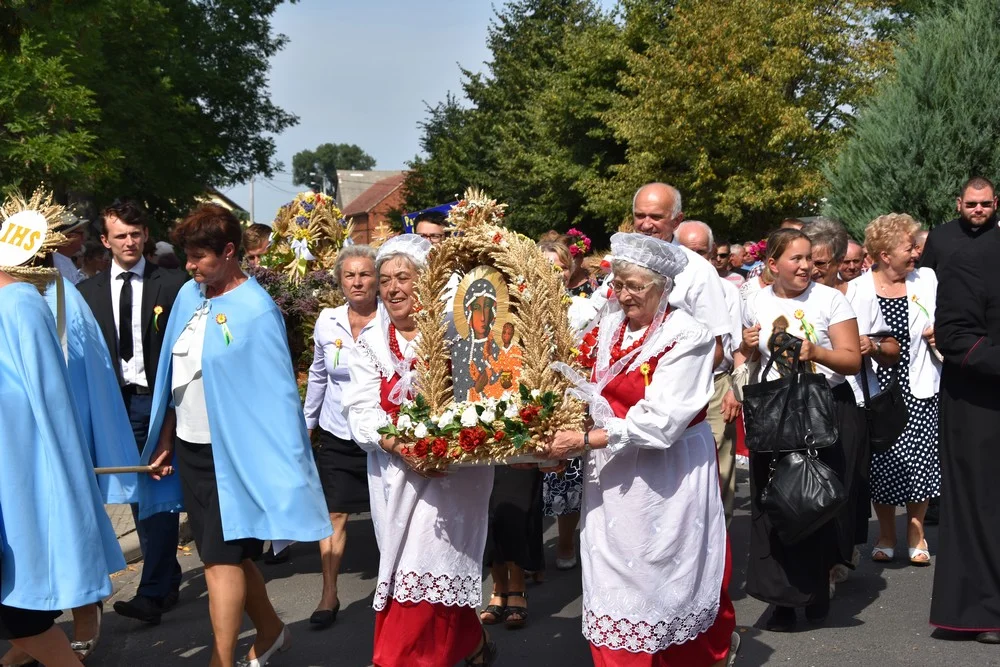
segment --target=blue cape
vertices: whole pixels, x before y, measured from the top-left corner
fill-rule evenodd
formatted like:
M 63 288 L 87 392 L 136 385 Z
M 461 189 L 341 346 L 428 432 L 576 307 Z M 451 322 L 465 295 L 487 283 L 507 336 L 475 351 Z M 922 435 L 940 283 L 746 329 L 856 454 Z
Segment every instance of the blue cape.
M 75 287 L 67 279 L 63 279 L 67 348 L 67 363 L 71 391 L 93 467 L 135 466 L 139 464 L 139 452 L 122 398 L 116 372 L 100 328 L 89 306 Z M 106 504 L 133 503 L 137 501 L 137 475 L 132 474 L 97 475 L 99 488 Z M 52 312 L 56 315 L 57 297 L 55 286 L 51 286 L 46 292 L 45 297 Z
M 112 526 L 105 511 L 70 393 L 65 358 L 56 335 L 55 322 L 43 298 L 32 285 L 14 284 L 0 289 L 0 499 L 0 537 L 2 541 L 0 603 L 21 608 L 54 611 L 93 603 L 112 594 L 110 574 L 126 566 Z
M 282 318 L 274 302 L 252 277 L 227 294 L 208 300 L 210 316 L 206 327 L 202 357 L 202 372 L 225 540 L 249 538 L 311 542 L 321 540 L 333 532 L 311 450 Z M 165 332 L 155 386 L 149 435 L 141 459 L 147 465 L 157 445 L 172 388 L 172 348 L 193 314 L 206 302 L 199 285 L 191 280 L 179 291 Z M 144 518 L 158 512 L 181 509 L 180 481 L 177 473 L 156 483 L 147 476 L 140 477 L 140 516 Z M 231 342 L 226 343 L 225 327 L 232 333 Z M 218 320 L 224 316 L 225 328 Z

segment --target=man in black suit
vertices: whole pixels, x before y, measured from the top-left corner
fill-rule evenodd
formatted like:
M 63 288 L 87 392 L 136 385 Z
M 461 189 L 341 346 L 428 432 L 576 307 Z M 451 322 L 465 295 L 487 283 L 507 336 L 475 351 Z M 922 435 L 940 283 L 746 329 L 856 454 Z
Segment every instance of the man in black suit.
M 144 210 L 132 201 L 117 201 L 102 212 L 102 244 L 112 252 L 111 268 L 77 285 L 100 325 L 118 374 L 123 399 L 139 450 L 144 446 L 148 432 L 154 385 L 163 336 L 176 295 L 189 276 L 181 271 L 162 269 L 144 259 L 143 250 L 148 234 Z M 144 563 L 137 594 L 132 600 L 115 602 L 114 608 L 118 614 L 153 624 L 159 623 L 161 614 L 176 604 L 181 577 L 181 569 L 176 556 L 178 540 L 178 513 L 160 513 L 139 522 L 137 505 L 133 505 Z

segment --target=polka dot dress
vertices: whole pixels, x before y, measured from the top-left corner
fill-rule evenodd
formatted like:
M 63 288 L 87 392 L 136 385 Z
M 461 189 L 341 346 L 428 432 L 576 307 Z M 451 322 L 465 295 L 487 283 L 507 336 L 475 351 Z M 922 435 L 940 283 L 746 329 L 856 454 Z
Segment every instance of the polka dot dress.
M 875 365 L 879 386 L 884 389 L 889 383 L 895 371 L 898 375 L 909 417 L 903 433 L 892 448 L 882 453 L 873 452 L 871 460 L 871 496 L 874 503 L 899 506 L 940 496 L 941 474 L 938 447 L 938 395 L 925 399 L 917 399 L 912 395 L 909 384 L 909 359 L 908 302 L 906 296 L 895 298 L 878 297 L 880 309 L 896 339 L 902 343 L 899 364 L 891 370 Z

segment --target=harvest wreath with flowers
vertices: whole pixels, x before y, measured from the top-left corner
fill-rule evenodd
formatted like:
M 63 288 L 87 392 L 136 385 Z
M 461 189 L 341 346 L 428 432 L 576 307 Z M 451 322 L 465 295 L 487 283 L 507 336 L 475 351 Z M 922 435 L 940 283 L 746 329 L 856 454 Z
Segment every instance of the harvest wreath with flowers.
M 469 189 L 447 217 L 452 236 L 430 250 L 427 267 L 416 285 L 418 341 L 414 399 L 404 401 L 394 422 L 380 429 L 380 433 L 395 436 L 404 446 L 403 454 L 425 469 L 443 468 L 453 464 L 500 464 L 530 460 L 558 430 L 579 429 L 583 421 L 583 403 L 564 394 L 569 382 L 550 367 L 553 362 L 575 363 L 562 277 L 537 248 L 533 241 L 502 226 L 505 207 L 476 189 Z M 449 333 L 446 292 L 450 277 L 455 274 L 474 280 L 467 298 L 498 298 L 501 291 L 509 300 L 491 334 L 495 336 L 509 324 L 518 332 L 531 332 L 520 339 L 517 371 L 506 374 L 502 390 L 487 392 L 469 390 L 474 400 L 455 400 L 453 353 L 461 349 L 462 336 Z

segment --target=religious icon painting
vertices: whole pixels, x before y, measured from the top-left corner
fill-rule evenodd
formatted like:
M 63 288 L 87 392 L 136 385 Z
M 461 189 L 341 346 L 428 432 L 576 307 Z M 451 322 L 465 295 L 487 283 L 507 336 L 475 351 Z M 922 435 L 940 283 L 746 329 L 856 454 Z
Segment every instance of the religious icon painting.
M 458 286 L 453 304 L 454 322 L 459 338 L 452 347 L 453 391 L 455 401 L 478 401 L 485 397 L 499 399 L 504 393 L 516 388 L 520 376 L 522 353 L 518 340 L 514 319 L 510 315 L 509 289 L 502 274 L 493 267 L 481 265 L 466 274 Z

